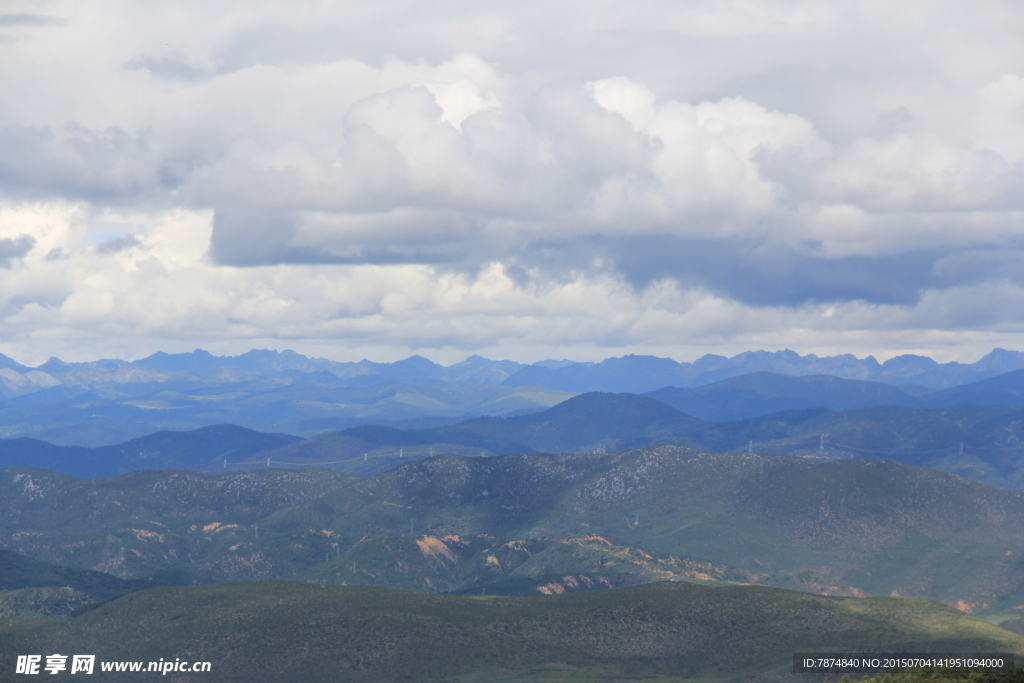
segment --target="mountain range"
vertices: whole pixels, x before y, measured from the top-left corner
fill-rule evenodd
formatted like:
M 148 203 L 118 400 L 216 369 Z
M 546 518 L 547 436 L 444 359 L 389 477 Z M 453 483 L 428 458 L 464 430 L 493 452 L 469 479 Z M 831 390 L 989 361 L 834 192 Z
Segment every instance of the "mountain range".
M 919 408 L 930 408 L 970 403 L 999 406 L 1024 406 L 1024 370 L 1016 370 L 966 384 L 939 390 L 930 390 L 917 385 L 894 386 L 876 382 L 845 379 L 831 375 L 791 376 L 767 372 L 756 372 L 698 387 L 665 387 L 645 394 L 691 415 L 706 420 L 731 420 L 760 416 L 782 411 L 821 408 L 837 411 L 860 409 L 886 405 Z
M 475 458 L 446 455 L 409 462 L 366 479 L 323 470 L 293 471 L 272 468 L 213 477 L 171 470 L 148 470 L 89 481 L 38 468 L 0 468 L 0 545 L 10 551 L 73 569 L 101 571 L 124 580 L 185 584 L 248 580 L 293 579 L 333 585 L 366 585 L 450 593 L 558 594 L 592 588 L 629 586 L 661 580 L 758 584 L 827 595 L 920 597 L 939 600 L 999 623 L 1016 623 L 1024 614 L 1024 493 L 993 488 L 950 474 L 888 461 L 846 460 L 823 462 L 782 455 L 710 453 L 678 446 L 659 446 L 606 455 L 516 455 Z
M 254 350 L 238 356 L 219 357 L 200 350 L 185 354 L 158 353 L 136 361 L 110 360 L 69 364 L 54 358 L 34 369 L 0 355 L 0 437 L 33 437 L 60 445 L 107 446 L 163 430 L 184 430 L 224 423 L 303 436 L 370 424 L 410 429 L 449 425 L 479 416 L 515 416 L 549 408 L 576 394 L 589 392 L 642 393 L 663 391 L 655 397 L 701 419 L 726 420 L 763 415 L 780 410 L 822 406 L 835 410 L 883 405 L 932 407 L 966 401 L 1015 405 L 1024 403 L 1019 377 L 1010 377 L 1014 371 L 1024 372 L 1024 353 L 997 349 L 974 364 L 937 363 L 927 357 L 904 355 L 879 363 L 872 358 L 801 356 L 791 351 L 752 351 L 729 358 L 709 354 L 690 364 L 648 356 L 610 358 L 598 363 L 543 361 L 529 365 L 474 356 L 446 368 L 417 355 L 395 363 L 341 362 L 311 358 L 289 351 Z M 806 381 L 785 384 L 785 377 Z
M 600 391 L 641 393 L 665 386 L 698 386 L 753 372 L 765 371 L 791 375 L 826 375 L 891 384 L 915 384 L 938 389 L 954 386 L 1024 368 L 1024 352 L 996 349 L 972 365 L 954 362 L 940 364 L 926 356 L 901 355 L 880 363 L 871 356 L 859 359 L 850 354 L 830 357 L 802 356 L 792 351 L 749 351 L 730 358 L 710 353 L 691 363 L 664 358 L 631 355 L 607 359 L 599 363 L 547 360 L 528 365 L 508 360 L 493 361 L 475 355 L 447 368 L 417 355 L 394 363 L 342 362 L 307 357 L 292 351 L 253 350 L 237 356 L 218 357 L 202 350 L 180 354 L 157 353 L 134 362 L 112 359 L 89 362 L 66 363 L 54 357 L 34 370 L 0 354 L 0 368 L 12 371 L 3 375 L 31 377 L 36 389 L 5 384 L 7 395 L 27 393 L 58 384 L 65 386 L 141 382 L 161 382 L 176 379 L 210 380 L 228 383 L 268 377 L 282 372 L 331 373 L 347 387 L 387 384 L 535 385 L 576 393 Z
M 648 395 L 592 393 L 578 395 L 544 411 L 509 417 L 481 417 L 446 426 L 410 430 L 370 425 L 325 432 L 306 439 L 285 434 L 262 433 L 233 425 L 216 425 L 188 431 L 164 431 L 105 447 L 61 446 L 30 438 L 0 439 L 0 466 L 43 466 L 80 477 L 97 477 L 144 469 L 176 468 L 209 473 L 246 470 L 269 466 L 322 467 L 367 476 L 414 459 L 441 453 L 475 456 L 540 453 L 605 453 L 666 443 L 713 451 L 751 451 L 796 455 L 822 460 L 851 458 L 888 459 L 955 473 L 996 487 L 1022 488 L 1024 481 L 1024 407 L 960 403 L 940 408 L 916 408 L 894 405 L 834 411 L 823 408 L 806 408 L 726 421 L 698 419 L 652 396 L 712 414 L 729 410 L 759 412 L 756 408 L 812 404 L 815 398 L 834 406 L 870 404 L 879 394 L 861 391 L 866 383 L 825 377 L 795 378 L 757 373 L 695 389 L 663 389 Z M 1024 374 L 1016 372 L 978 384 L 1002 384 L 988 393 L 991 400 L 1013 395 Z M 954 400 L 957 392 L 974 393 L 973 385 L 945 390 Z
M 362 427 L 319 435 L 264 454 L 273 461 L 309 463 L 354 459 L 344 470 L 364 474 L 401 462 L 394 456 L 418 457 L 460 446 L 477 455 L 549 452 L 609 453 L 628 448 L 670 443 L 712 451 L 749 451 L 795 455 L 824 460 L 857 458 L 893 460 L 955 473 L 995 486 L 1017 489 L 1024 485 L 1024 408 L 961 404 L 944 408 L 920 409 L 890 406 L 835 412 L 820 408 L 774 413 L 760 417 L 721 422 L 699 420 L 646 396 L 592 393 L 580 395 L 541 413 L 507 418 L 478 418 L 455 425 L 422 430 L 401 430 L 383 427 Z M 360 451 L 386 457 L 359 462 Z
M 795 651 L 1023 652 L 1024 596 L 1024 491 L 993 488 L 959 476 L 891 461 L 705 451 L 672 444 L 609 453 L 417 456 L 367 478 L 320 469 L 261 468 L 207 475 L 168 469 L 146 469 L 86 480 L 38 467 L 0 468 L 0 679 L 11 680 L 11 652 L 94 652 L 103 660 L 152 660 L 179 657 L 218 662 L 217 680 L 312 680 L 342 670 L 345 680 L 570 680 L 785 679 Z M 724 423 L 704 423 L 648 396 L 592 393 L 575 397 L 541 414 L 478 420 L 414 433 L 381 426 L 322 436 L 319 440 L 379 438 L 392 443 L 436 430 L 519 446 L 636 438 L 636 430 L 713 429 Z M 300 455 L 314 441 L 223 426 L 182 433 L 163 433 L 108 449 L 104 455 L 130 465 L 205 458 L 215 452 L 263 460 L 267 453 Z M 966 410 L 1020 413 L 1019 409 L 966 405 L 946 418 L 964 424 Z M 794 424 L 837 414 L 819 409 L 789 413 Z M 847 414 L 877 412 L 876 421 L 897 411 L 877 408 Z M 934 420 L 938 411 L 901 408 Z
M 784 678 L 796 649 L 904 648 L 919 651 L 1023 651 L 1024 599 L 1024 369 L 1012 367 L 1022 353 L 995 351 L 976 365 L 932 364 L 909 357 L 875 365 L 849 357 L 824 358 L 758 352 L 686 363 L 636 356 L 589 364 L 549 361 L 528 366 L 473 357 L 448 369 L 417 357 L 392 364 L 337 364 L 274 351 L 219 358 L 203 352 L 88 364 L 49 362 L 34 370 L 0 357 L 0 419 L 9 437 L 0 440 L 0 654 L 0 681 L 14 668 L 8 653 L 58 649 L 94 652 L 110 660 L 183 656 L 218 661 L 217 680 L 308 680 L 317 665 L 353 680 L 639 680 Z M 306 652 L 301 659 L 268 659 L 269 652 Z M 743 654 L 723 661 L 723 643 Z

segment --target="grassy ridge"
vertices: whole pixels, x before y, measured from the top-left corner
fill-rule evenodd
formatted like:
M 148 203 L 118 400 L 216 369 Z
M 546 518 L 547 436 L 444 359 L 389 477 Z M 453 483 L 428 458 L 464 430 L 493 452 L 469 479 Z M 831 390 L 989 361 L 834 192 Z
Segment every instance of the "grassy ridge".
M 940 604 L 921 600 L 829 598 L 770 588 L 745 586 L 710 587 L 687 583 L 657 583 L 639 587 L 557 596 L 482 598 L 420 594 L 389 589 L 327 587 L 291 582 L 261 582 L 185 588 L 157 588 L 119 598 L 68 619 L 46 623 L 12 620 L 0 624 L 0 680 L 11 680 L 14 653 L 89 652 L 103 659 L 155 660 L 180 658 L 212 661 L 216 681 L 414 681 L 495 679 L 500 671 L 523 680 L 543 680 L 543 672 L 573 667 L 574 680 L 628 680 L 642 676 L 742 678 L 786 673 L 794 651 L 847 651 L 866 648 L 898 652 L 957 651 L 1024 652 L 1024 639 Z
M 71 587 L 95 596 L 99 599 L 104 599 L 118 595 L 140 587 L 121 580 L 107 573 L 65 567 L 37 560 L 5 550 L 0 549 L 0 591 L 9 591 L 27 588 L 35 588 L 55 586 Z
M 48 616 L 61 616 L 92 603 L 135 591 L 160 585 L 150 580 L 123 580 L 104 572 L 71 568 L 41 561 L 0 548 L 0 618 L 31 615 Z
M 664 580 L 758 583 L 822 594 L 924 597 L 944 601 L 1001 623 L 1024 617 L 1024 493 L 991 488 L 953 475 L 884 461 L 847 460 L 824 463 L 778 455 L 708 453 L 665 445 L 610 455 L 528 455 L 487 458 L 438 457 L 412 462 L 364 480 L 329 472 L 273 470 L 209 477 L 176 472 L 141 472 L 100 480 L 79 480 L 40 470 L 0 470 L 0 541 L 12 550 L 60 564 L 179 584 L 260 579 L 305 579 L 330 584 L 373 585 L 439 592 L 492 590 L 569 592 L 590 581 L 599 588 Z
M 273 543 L 244 547 L 249 552 L 241 555 L 239 543 L 256 541 L 254 530 L 261 520 L 282 509 L 319 498 L 356 480 L 351 476 L 320 470 L 298 472 L 271 469 L 210 478 L 189 472 L 146 470 L 103 479 L 83 480 L 39 468 L 0 469 L 0 527 L 4 546 L 11 550 L 61 565 L 104 571 L 123 578 L 140 578 L 168 572 L 160 581 L 180 582 L 175 568 L 209 561 L 202 581 L 287 577 L 324 556 L 319 547 L 311 548 L 312 558 L 296 552 L 275 552 Z

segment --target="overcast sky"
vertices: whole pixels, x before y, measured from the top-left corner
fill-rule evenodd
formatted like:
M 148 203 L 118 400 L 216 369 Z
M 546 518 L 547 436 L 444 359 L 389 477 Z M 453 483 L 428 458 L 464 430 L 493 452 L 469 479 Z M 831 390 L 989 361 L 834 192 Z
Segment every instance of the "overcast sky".
M 634 352 L 684 359 L 761 348 L 888 357 L 906 351 L 971 362 L 995 346 L 1024 350 L 1024 2 L 959 0 L 544 2 L 47 2 L 0 1 L 0 351 L 24 362 L 146 356 L 155 351 L 287 349 L 340 360 L 393 360 L 417 353 L 448 364 L 473 353 L 530 362 L 548 357 L 593 360 Z

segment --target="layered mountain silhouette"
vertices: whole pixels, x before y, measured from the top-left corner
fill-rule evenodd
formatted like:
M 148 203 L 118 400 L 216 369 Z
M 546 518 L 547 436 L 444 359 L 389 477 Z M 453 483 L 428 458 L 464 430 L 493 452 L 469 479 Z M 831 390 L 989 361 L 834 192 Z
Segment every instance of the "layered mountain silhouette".
M 1020 405 L 1024 400 L 1009 372 L 1024 371 L 1024 353 L 997 349 L 974 364 L 938 363 L 927 357 L 904 355 L 879 363 L 873 358 L 801 356 L 791 351 L 750 351 L 730 358 L 709 354 L 691 363 L 635 354 L 594 363 L 551 360 L 526 365 L 511 361 L 493 361 L 475 355 L 447 368 L 417 355 L 395 363 L 341 362 L 311 358 L 289 351 L 254 350 L 241 355 L 220 357 L 201 350 L 183 354 L 160 353 L 134 361 L 112 359 L 71 364 L 54 358 L 34 369 L 0 356 L 0 434 L 7 437 L 31 437 L 63 445 L 106 446 L 164 430 L 185 430 L 227 422 L 258 430 L 309 436 L 326 431 L 373 424 L 405 429 L 450 425 L 478 416 L 512 416 L 544 410 L 582 392 L 649 393 L 672 387 L 684 391 L 664 392 L 656 397 L 702 419 L 727 420 L 762 415 L 780 410 L 819 407 L 846 409 L 882 405 L 933 407 L 967 401 L 998 405 Z M 991 379 L 968 393 L 958 392 L 959 387 Z M 805 383 L 785 382 L 782 377 L 807 379 Z M 870 385 L 844 384 L 841 380 L 864 382 Z M 810 379 L 826 375 L 837 379 Z
M 411 459 L 444 453 L 480 456 L 552 452 L 603 453 L 667 443 L 714 451 L 752 451 L 806 456 L 825 460 L 843 458 L 890 459 L 952 472 L 995 486 L 1014 488 L 1024 486 L 1024 407 L 963 403 L 937 408 L 916 408 L 914 404 L 936 400 L 934 394 L 915 397 L 886 385 L 823 377 L 798 378 L 757 373 L 698 388 L 658 390 L 650 395 L 591 393 L 578 395 L 544 411 L 510 417 L 479 417 L 452 425 L 417 430 L 371 425 L 326 432 L 306 439 L 282 434 L 266 434 L 231 425 L 217 425 L 189 431 L 164 431 L 118 444 L 100 447 L 58 446 L 37 439 L 0 439 L 0 466 L 44 466 L 78 476 L 95 477 L 142 469 L 176 468 L 212 472 L 231 466 L 232 471 L 264 466 L 324 466 L 356 474 L 373 474 Z M 994 387 L 988 394 L 991 400 L 1013 402 L 1024 372 L 980 382 Z M 941 392 L 950 402 L 979 394 L 973 384 Z M 720 418 L 745 414 L 755 417 L 724 420 Z M 889 404 L 860 408 L 884 400 Z M 658 395 L 676 406 L 655 399 Z M 824 408 L 805 407 L 824 403 Z
M 731 420 L 761 416 L 780 411 L 824 408 L 835 411 L 853 410 L 886 405 L 920 408 L 928 408 L 966 404 L 1001 406 L 1024 406 L 1024 370 L 1016 370 L 995 377 L 941 390 L 932 390 L 916 385 L 893 386 L 877 382 L 851 380 L 828 375 L 792 376 L 766 372 L 756 372 L 698 387 L 666 387 L 645 394 L 691 415 L 707 420 Z
M 111 446 L 92 448 L 73 446 L 57 446 L 35 439 L 21 438 L 0 440 L 0 462 L 4 465 L 30 465 L 49 468 L 76 476 L 91 477 L 104 476 L 136 470 L 169 468 L 190 469 L 203 465 L 207 466 L 216 459 L 250 459 L 263 452 L 301 441 L 301 438 L 288 435 L 262 433 L 232 425 L 216 425 L 183 432 L 163 431 Z
M 1021 651 L 1024 611 L 1024 354 L 997 350 L 976 364 L 943 364 L 910 355 L 886 361 L 757 352 L 684 363 L 635 355 L 588 364 L 549 360 L 529 366 L 474 357 L 447 368 L 417 356 L 394 364 L 336 363 L 266 350 L 222 358 L 203 352 L 73 364 L 53 359 L 34 369 L 0 356 L 0 528 L 0 652 L 85 650 L 113 659 L 159 659 L 166 648 L 236 667 L 223 680 L 308 680 L 309 667 L 264 653 L 300 651 L 353 680 L 412 679 L 532 680 L 539 675 L 589 680 L 712 675 L 723 681 L 784 673 L 796 648 Z M 204 646 L 226 632 L 232 643 L 207 656 Z M 388 643 L 418 643 L 396 660 Z M 715 660 L 725 644 L 744 656 Z

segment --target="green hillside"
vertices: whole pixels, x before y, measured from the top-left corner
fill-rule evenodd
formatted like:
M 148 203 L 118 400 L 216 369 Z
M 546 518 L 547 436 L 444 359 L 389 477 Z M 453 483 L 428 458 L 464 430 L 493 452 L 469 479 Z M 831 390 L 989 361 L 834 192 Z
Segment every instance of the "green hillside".
M 106 573 L 89 570 L 75 569 L 40 561 L 0 548 L 0 591 L 10 591 L 19 589 L 58 586 L 72 587 L 78 590 L 94 595 L 99 599 L 109 598 L 129 591 L 131 584 L 120 580 Z
M 605 455 L 527 455 L 480 458 L 441 456 L 410 462 L 367 479 L 330 472 L 268 470 L 211 477 L 172 471 L 149 471 L 96 480 L 80 480 L 43 470 L 0 469 L 0 544 L 26 555 L 78 568 L 102 570 L 122 577 L 182 584 L 261 579 L 303 579 L 327 584 L 372 585 L 438 592 L 558 593 L 667 580 L 764 584 L 829 595 L 926 597 L 953 604 L 998 623 L 1017 624 L 1024 611 L 1024 493 L 991 488 L 950 474 L 884 461 L 849 460 L 824 462 L 778 455 L 707 453 L 674 445 Z
M 711 450 L 729 450 L 753 441 L 754 450 L 831 458 L 884 458 L 954 473 L 995 486 L 1015 489 L 1024 487 L 1024 409 L 1018 408 L 975 405 L 961 405 L 927 410 L 893 406 L 845 412 L 805 411 L 708 426 L 698 440 Z
M 37 615 L 44 616 L 66 615 L 74 610 L 95 602 L 156 585 L 151 581 L 141 580 L 125 581 L 104 572 L 71 568 L 44 562 L 0 548 L 0 618 Z
M 655 583 L 640 587 L 557 596 L 511 597 L 475 597 L 431 595 L 379 588 L 328 587 L 294 582 L 259 582 L 183 588 L 157 588 L 122 597 L 68 619 L 41 623 L 19 620 L 0 622 L 0 680 L 12 680 L 16 652 L 90 652 L 102 660 L 182 660 L 211 662 L 211 680 L 256 682 L 319 681 L 524 681 L 733 680 L 787 678 L 795 651 L 847 651 L 867 648 L 900 652 L 1024 652 L 1024 639 L 945 606 L 924 600 L 828 598 L 772 588 L 745 586 L 707 587 L 689 583 Z M 150 680 L 130 673 L 123 680 Z M 98 680 L 122 680 L 111 674 Z
M 710 563 L 713 575 L 834 594 L 911 595 L 963 603 L 968 609 L 1016 608 L 1024 582 L 1024 497 L 1018 492 L 1001 491 L 943 473 L 886 462 L 857 460 L 821 463 L 782 456 L 705 453 L 677 447 L 660 447 L 607 456 L 510 456 L 488 459 L 441 458 L 409 464 L 354 485 L 351 489 L 317 502 L 323 521 L 338 533 L 353 535 L 401 533 L 410 519 L 431 523 L 431 534 L 448 544 L 454 556 L 464 552 L 491 572 L 492 580 L 551 573 L 534 550 L 502 555 L 499 540 L 594 538 L 587 561 L 578 557 L 561 565 L 562 571 L 635 570 L 636 561 L 599 558 L 598 550 L 609 553 L 632 547 L 651 554 L 649 567 L 664 567 L 670 557 Z M 462 538 L 494 535 L 490 548 L 474 555 Z M 300 506 L 286 512 L 289 517 L 305 518 Z M 340 573 L 336 580 L 352 580 Z
M 87 481 L 47 470 L 31 468 L 0 469 L 0 524 L 2 542 L 8 549 L 61 565 L 104 571 L 123 578 L 154 577 L 164 581 L 179 581 L 177 568 L 198 563 L 207 570 L 203 581 L 288 577 L 322 554 L 309 558 L 290 553 L 279 556 L 259 551 L 241 557 L 239 542 L 249 541 L 261 519 L 278 510 L 317 499 L 356 480 L 348 475 L 322 470 L 300 472 L 274 469 L 214 477 L 172 470 L 147 470 Z

